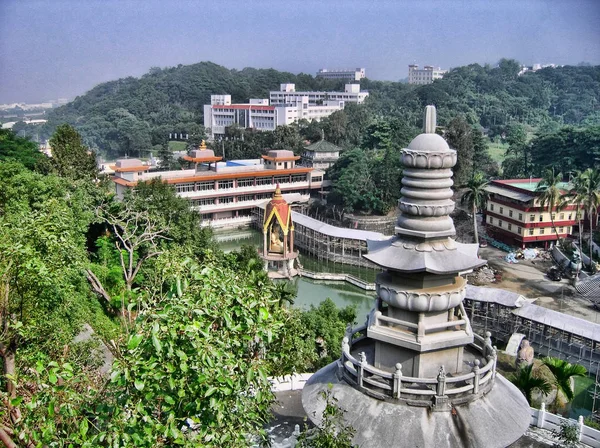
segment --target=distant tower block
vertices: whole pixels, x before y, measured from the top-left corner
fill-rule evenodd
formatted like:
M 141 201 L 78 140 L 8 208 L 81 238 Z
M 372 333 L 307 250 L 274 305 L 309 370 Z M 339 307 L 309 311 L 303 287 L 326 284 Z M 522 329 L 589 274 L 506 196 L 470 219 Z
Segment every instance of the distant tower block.
M 384 269 L 376 278 L 377 298 L 364 326 L 348 329 L 342 343 L 342 358 L 313 374 L 304 387 L 302 401 L 309 418 L 319 425 L 325 404 L 321 394 L 330 385 L 339 406 L 345 411 L 344 419 L 357 431 L 353 442 L 362 448 L 415 447 L 457 447 L 498 448 L 510 445 L 522 436 L 530 424 L 530 406 L 517 388 L 496 372 L 497 355 L 489 334 L 482 337 L 474 334 L 462 302 L 466 292 L 466 281 L 462 274 L 487 263 L 477 256 L 478 245 L 456 243 L 454 224 L 449 215 L 454 209 L 452 198 L 452 169 L 457 161 L 456 151 L 450 148 L 444 139 L 436 133 L 436 107 L 428 106 L 425 113 L 424 132 L 415 138 L 400 154 L 404 167 L 396 235 L 392 240 L 368 242 L 368 254 L 362 256 Z
M 265 211 L 263 225 L 263 249 L 261 257 L 264 261 L 264 266 L 270 278 L 290 278 L 298 274 L 297 270 L 294 267 L 294 260 L 298 257 L 298 252 L 294 251 L 294 227 L 291 216 L 292 214 L 291 206 L 286 202 L 281 193 L 279 185 L 277 185 L 276 190 L 272 199 L 267 205 Z

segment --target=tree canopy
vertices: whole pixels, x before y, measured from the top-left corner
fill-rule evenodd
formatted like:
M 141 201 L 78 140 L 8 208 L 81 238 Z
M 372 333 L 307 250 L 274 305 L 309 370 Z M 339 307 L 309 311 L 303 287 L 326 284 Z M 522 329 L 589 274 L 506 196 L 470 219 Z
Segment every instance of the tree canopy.
M 360 144 L 364 131 L 371 121 L 370 117 L 392 117 L 400 119 L 406 126 L 421 128 L 423 106 L 434 103 L 437 107 L 439 124 L 446 127 L 455 116 L 463 116 L 470 125 L 479 125 L 487 130 L 491 137 L 501 136 L 512 123 L 521 123 L 536 128 L 553 123 L 576 126 L 598 125 L 600 121 L 600 67 L 569 66 L 543 69 L 517 76 L 519 64 L 513 60 L 501 60 L 497 67 L 475 64 L 454 68 L 441 79 L 429 85 L 416 86 L 398 82 L 362 80 L 361 87 L 371 93 L 363 108 L 349 103 L 343 112 L 335 113 L 323 124 L 330 142 L 352 148 Z M 66 105 L 51 111 L 48 116 L 48 122 L 41 131 L 42 137 L 50 135 L 58 125 L 66 122 L 76 127 L 88 146 L 112 157 L 127 154 L 131 156 L 145 155 L 153 146 L 165 143 L 170 132 L 203 135 L 202 106 L 210 103 L 210 94 L 231 93 L 233 102 L 246 102 L 251 98 L 267 98 L 270 90 L 277 90 L 280 83 L 295 82 L 297 90 L 343 90 L 343 81 L 333 81 L 302 74 L 296 74 L 269 69 L 230 70 L 209 62 L 202 62 L 197 64 L 160 69 L 154 68 L 140 78 L 129 77 L 101 84 Z

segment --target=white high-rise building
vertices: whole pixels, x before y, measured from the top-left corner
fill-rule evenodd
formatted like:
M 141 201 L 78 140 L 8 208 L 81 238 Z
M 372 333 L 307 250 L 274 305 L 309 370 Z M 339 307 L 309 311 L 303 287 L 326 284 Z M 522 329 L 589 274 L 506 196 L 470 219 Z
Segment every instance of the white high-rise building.
M 360 84 L 346 84 L 344 92 L 330 91 L 332 92 L 312 91 L 296 91 L 295 84 L 292 83 L 280 84 L 280 91 L 270 91 L 270 105 L 280 105 L 293 103 L 299 101 L 303 97 L 308 97 L 309 105 L 316 105 L 328 101 L 337 101 L 352 102 L 360 104 L 364 102 L 369 93 L 360 90 Z
M 339 80 L 341 79 L 355 81 L 359 81 L 366 77 L 365 68 L 357 68 L 354 70 L 335 70 L 321 69 L 317 72 L 316 77 L 327 79 Z
M 443 70 L 439 67 L 435 67 L 427 65 L 420 69 L 418 65 L 413 64 L 409 65 L 409 69 L 408 80 L 409 84 L 430 84 L 437 79 L 441 79 L 448 70 Z
M 208 131 L 210 140 L 225 134 L 226 127 L 236 124 L 244 128 L 250 128 L 261 131 L 273 131 L 279 125 L 289 125 L 302 119 L 319 121 L 337 111 L 342 110 L 347 102 L 362 103 L 369 92 L 361 92 L 359 84 L 347 84 L 344 92 L 296 92 L 294 83 L 281 84 L 279 91 L 270 92 L 270 99 L 250 99 L 249 103 L 239 104 L 232 104 L 230 95 L 211 95 L 211 105 L 204 105 L 204 126 Z

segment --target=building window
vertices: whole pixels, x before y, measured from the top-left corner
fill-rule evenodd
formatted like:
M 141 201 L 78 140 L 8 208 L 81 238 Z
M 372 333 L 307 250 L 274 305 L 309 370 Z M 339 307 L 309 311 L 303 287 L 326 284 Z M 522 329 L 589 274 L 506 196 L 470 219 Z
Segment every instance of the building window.
M 250 194 L 248 195 L 242 195 L 237 197 L 237 202 L 251 201 L 254 200 L 254 195 Z
M 230 196 L 228 197 L 223 197 L 219 198 L 219 204 L 226 204 L 234 202 L 234 197 Z
M 571 220 L 572 218 L 572 214 L 568 214 L 568 220 Z
M 196 184 L 197 190 L 200 191 L 213 190 L 214 188 L 214 182 L 200 182 Z
M 312 182 L 322 182 L 322 176 L 315 176 L 313 177 L 312 178 Z
M 529 235 L 534 235 L 534 230 L 535 229 L 531 228 L 529 230 Z
M 252 178 L 242 178 L 244 179 L 239 179 L 237 182 L 238 187 L 244 187 L 253 186 L 254 184 L 254 179 Z
M 564 233 L 564 227 L 559 227 L 559 233 Z
M 270 177 L 262 177 L 256 179 L 256 185 L 270 185 L 272 182 L 272 178 Z
M 539 230 L 539 234 L 541 235 L 545 234 L 545 230 L 544 228 L 540 228 Z
M 499 212 L 501 214 L 503 214 L 503 207 L 500 207 Z
M 540 214 L 539 218 L 539 222 L 543 222 L 543 214 Z
M 565 213 L 561 213 L 559 216 L 559 218 L 561 221 L 564 220 L 565 215 L 563 214 Z
M 531 222 L 535 221 L 535 215 L 531 214 L 533 215 L 530 215 L 530 221 L 533 221 Z
M 218 185 L 219 187 L 219 189 L 229 189 L 233 188 L 233 180 L 225 180 L 223 181 L 219 181 Z
M 178 193 L 182 193 L 187 192 L 194 191 L 194 183 L 184 183 L 180 184 L 176 184 L 176 190 Z
M 518 234 L 522 234 L 522 228 L 521 227 L 517 227 Z
M 552 213 L 551 216 L 551 220 L 554 221 L 556 220 L 556 213 Z
M 518 216 L 519 221 L 523 221 L 523 214 L 521 213 L 519 213 L 519 218 Z
M 306 180 L 306 175 L 292 175 L 292 182 L 305 182 Z
M 493 224 L 493 218 L 490 216 L 488 216 L 488 222 L 489 224 Z
M 512 219 L 513 215 L 513 211 L 511 210 L 509 210 L 509 217 L 511 217 Z
M 509 222 L 508 224 L 508 230 L 511 231 L 512 230 L 512 226 Z
M 502 227 L 503 223 L 502 220 L 498 220 L 498 226 L 501 227 Z
M 489 205 L 490 211 L 494 211 L 494 204 L 490 203 L 490 207 Z

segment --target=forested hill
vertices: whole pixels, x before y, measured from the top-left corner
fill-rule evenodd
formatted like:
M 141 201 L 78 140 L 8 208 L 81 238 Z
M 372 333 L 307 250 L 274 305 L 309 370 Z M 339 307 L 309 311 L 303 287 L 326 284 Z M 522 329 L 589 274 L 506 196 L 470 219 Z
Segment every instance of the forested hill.
M 130 77 L 101 84 L 68 104 L 51 112 L 43 134 L 48 137 L 57 126 L 65 122 L 72 124 L 80 131 L 88 145 L 112 156 L 127 152 L 132 153 L 164 144 L 170 132 L 202 133 L 202 106 L 210 102 L 210 94 L 230 93 L 234 102 L 245 102 L 250 98 L 267 98 L 269 90 L 277 90 L 280 83 L 295 82 L 297 90 L 337 90 L 343 88 L 343 82 L 321 80 L 305 74 L 296 75 L 271 69 L 255 69 L 231 70 L 209 62 L 163 69 L 155 68 L 140 78 Z M 438 109 L 438 123 L 443 126 L 459 114 L 472 124 L 480 123 L 492 136 L 504 132 L 508 124 L 523 123 L 535 129 L 546 125 L 563 124 L 583 125 L 600 123 L 600 66 L 568 66 L 557 68 L 548 68 L 518 76 L 519 64 L 512 60 L 502 60 L 496 68 L 474 64 L 453 69 L 442 79 L 426 86 L 413 86 L 398 82 L 362 80 L 362 88 L 369 90 L 370 96 L 364 106 L 370 117 L 398 117 L 410 126 L 420 126 L 423 108 L 426 104 L 435 104 Z
M 242 70 L 231 70 L 210 62 L 202 62 L 197 64 L 162 69 L 154 68 L 140 78 L 130 77 L 100 84 L 68 104 L 54 110 L 49 114 L 44 136 L 49 136 L 58 125 L 66 122 L 75 126 L 90 146 L 111 153 L 117 153 L 129 149 L 135 154 L 139 146 L 147 149 L 152 145 L 161 144 L 167 139 L 170 132 L 201 133 L 203 105 L 210 104 L 210 94 L 232 94 L 232 102 L 247 102 L 249 98 L 268 98 L 270 90 L 278 90 L 280 83 L 294 82 L 297 89 L 328 90 L 343 88 L 343 82 L 329 81 L 302 74 L 297 75 L 270 69 L 246 68 Z

